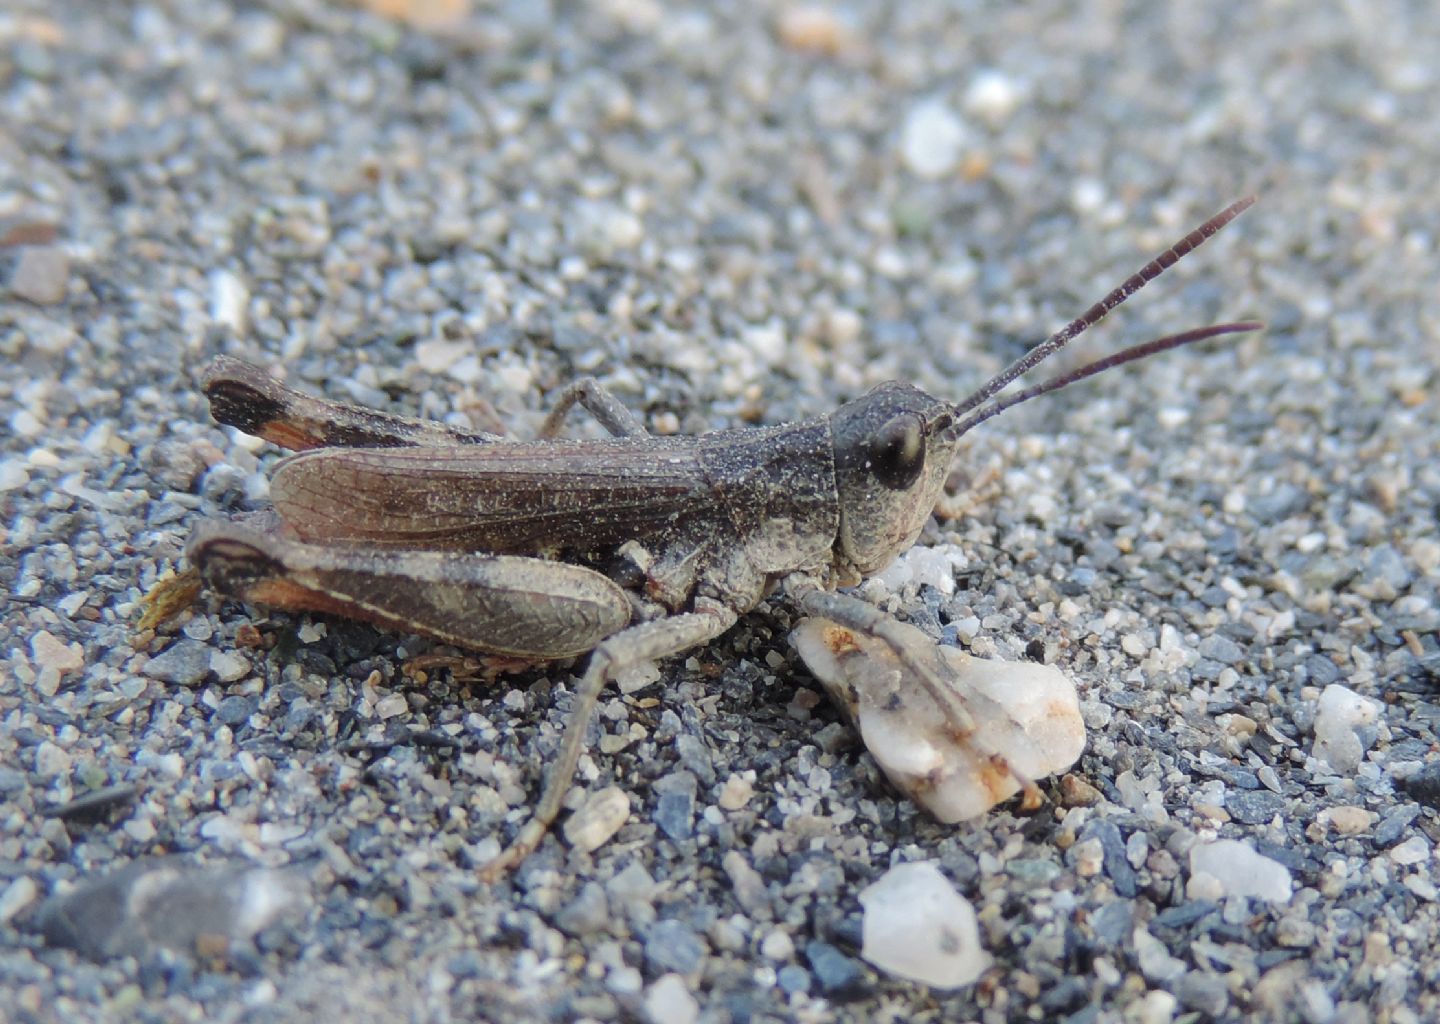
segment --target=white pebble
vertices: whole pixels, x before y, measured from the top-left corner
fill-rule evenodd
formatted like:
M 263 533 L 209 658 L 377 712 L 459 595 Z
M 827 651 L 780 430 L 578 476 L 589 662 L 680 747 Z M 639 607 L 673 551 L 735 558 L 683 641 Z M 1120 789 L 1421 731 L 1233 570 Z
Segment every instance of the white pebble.
M 699 1005 L 687 989 L 684 980 L 677 974 L 671 973 L 663 976 L 651 986 L 645 996 L 644 1007 L 651 1024 L 691 1024 L 699 1018 Z
M 35 771 L 43 777 L 52 777 L 69 771 L 73 762 L 73 758 L 69 752 L 48 740 L 41 743 L 36 750 L 34 765 Z
M 990 958 L 981 947 L 974 910 L 930 861 L 897 865 L 862 892 L 859 898 L 864 911 L 862 956 L 884 972 L 948 990 L 973 983 L 989 966 Z
M 28 906 L 38 896 L 39 890 L 34 880 L 28 876 L 20 876 L 12 881 L 0 896 L 0 923 L 8 922 Z
M 1429 858 L 1431 854 L 1430 846 L 1423 837 L 1416 835 L 1398 844 L 1390 850 L 1390 857 L 1396 864 L 1407 866 L 1423 862 Z
M 243 678 L 248 674 L 250 667 L 248 660 L 242 656 L 233 652 L 219 650 L 212 652 L 210 658 L 210 669 L 221 682 L 233 682 Z
M 993 125 L 998 125 L 1008 119 L 1021 101 L 1021 89 L 1014 79 L 997 70 L 985 70 L 975 76 L 966 91 L 963 103 L 965 111 Z
M 209 276 L 210 296 L 210 316 L 215 323 L 228 328 L 238 337 L 243 337 L 248 329 L 248 306 L 250 295 L 248 288 L 238 276 L 228 270 L 216 269 Z
M 27 485 L 30 479 L 28 471 L 20 459 L 10 459 L 0 462 L 0 492 L 4 492 L 21 489 Z
M 766 959 L 777 962 L 789 961 L 793 956 L 795 951 L 794 942 L 785 931 L 777 928 L 766 935 L 761 943 L 760 952 Z
M 1323 690 L 1318 703 L 1314 725 L 1315 741 L 1312 751 L 1313 756 L 1336 772 L 1348 774 L 1355 772 L 1374 738 L 1372 727 L 1380 720 L 1382 709 L 1379 702 L 1362 696 L 1339 684 L 1330 684 Z
M 1199 843 L 1191 848 L 1189 857 L 1192 874 L 1203 873 L 1215 878 L 1226 896 L 1250 897 L 1268 902 L 1286 903 L 1290 900 L 1294 888 L 1290 871 L 1282 864 L 1258 853 L 1248 842 L 1233 840 L 1220 840 L 1209 843 Z
M 630 799 L 623 789 L 612 786 L 601 790 L 590 796 L 582 807 L 568 818 L 563 829 L 566 839 L 573 847 L 589 852 L 597 849 L 611 838 L 627 822 L 630 811 Z
M 907 168 L 922 178 L 940 178 L 955 169 L 961 157 L 968 133 L 963 121 L 941 99 L 931 98 L 917 103 L 906 116 L 901 133 L 901 157 Z

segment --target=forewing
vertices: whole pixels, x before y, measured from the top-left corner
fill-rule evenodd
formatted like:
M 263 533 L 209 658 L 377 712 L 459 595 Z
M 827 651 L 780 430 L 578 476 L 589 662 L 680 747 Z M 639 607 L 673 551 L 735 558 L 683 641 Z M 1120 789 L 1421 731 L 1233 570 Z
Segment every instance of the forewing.
M 271 500 L 288 530 L 301 539 L 315 543 L 362 543 L 371 546 L 524 553 L 564 549 L 590 550 L 646 537 L 701 515 L 715 514 L 695 452 L 695 438 L 664 438 L 494 443 L 472 447 L 371 450 L 335 448 L 302 453 L 279 464 L 271 482 Z

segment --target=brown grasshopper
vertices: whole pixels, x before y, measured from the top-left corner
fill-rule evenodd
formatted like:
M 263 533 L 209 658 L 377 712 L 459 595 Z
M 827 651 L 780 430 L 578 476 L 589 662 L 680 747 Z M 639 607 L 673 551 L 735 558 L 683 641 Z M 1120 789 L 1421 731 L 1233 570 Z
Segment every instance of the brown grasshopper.
M 830 414 L 794 424 L 671 437 L 652 437 L 622 404 L 589 378 L 566 387 L 533 441 L 517 441 L 314 399 L 284 387 L 253 366 L 222 357 L 206 373 L 204 384 L 216 420 L 299 452 L 276 465 L 271 482 L 272 511 L 246 519 L 202 524 L 189 544 L 188 555 L 212 590 L 256 604 L 340 615 L 529 663 L 591 655 L 578 685 L 559 753 L 533 816 L 484 874 L 492 879 L 535 849 L 562 808 L 602 686 L 627 669 L 704 644 L 723 633 L 778 586 L 808 615 L 822 617 L 886 643 L 941 710 L 957 740 L 983 745 L 963 704 L 875 607 L 836 591 L 882 569 L 914 543 L 939 498 L 961 435 L 1006 408 L 1128 362 L 1197 341 L 1260 328 L 1257 322 L 1224 323 L 1152 340 L 1002 398 L 996 394 L 1076 337 L 1252 205 L 1249 197 L 1227 207 L 1146 265 L 1093 307 L 955 405 L 902 382 L 887 382 Z M 578 402 L 614 436 L 597 440 L 556 440 L 563 417 Z

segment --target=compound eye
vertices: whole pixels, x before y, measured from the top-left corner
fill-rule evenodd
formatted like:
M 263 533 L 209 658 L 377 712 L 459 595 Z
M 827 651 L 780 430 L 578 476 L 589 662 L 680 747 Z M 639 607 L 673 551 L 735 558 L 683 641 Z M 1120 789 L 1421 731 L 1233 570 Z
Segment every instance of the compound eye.
M 870 441 L 868 449 L 868 464 L 871 474 L 883 485 L 892 490 L 902 490 L 911 486 L 921 473 L 925 462 L 925 440 L 922 420 L 917 415 L 907 413 L 893 417 L 879 428 Z

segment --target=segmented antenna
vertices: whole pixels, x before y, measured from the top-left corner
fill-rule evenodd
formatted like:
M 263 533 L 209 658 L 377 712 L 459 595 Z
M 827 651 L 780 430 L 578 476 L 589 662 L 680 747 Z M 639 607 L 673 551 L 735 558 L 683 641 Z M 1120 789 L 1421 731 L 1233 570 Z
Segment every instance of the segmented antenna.
M 1127 363 L 1189 344 L 1224 335 L 1262 330 L 1265 325 L 1259 321 L 1240 321 L 1197 328 L 1160 338 L 1128 348 L 1001 399 L 955 422 L 945 430 L 949 437 L 958 437 L 975 426 L 1007 409 L 1036 397 L 1062 388 L 1094 375 Z
M 1258 325 L 1249 322 L 1213 326 L 1166 337 L 1118 353 L 1013 397 L 970 417 L 964 415 L 992 397 L 1020 376 L 1065 347 L 1072 340 L 1097 323 L 1131 296 L 1217 233 L 1257 200 L 1252 196 L 1237 201 L 1213 216 L 1170 248 L 1153 259 L 1084 313 L 1012 363 L 965 399 L 949 408 L 952 423 L 944 432 L 953 437 L 1005 408 L 1118 365 L 1181 345 L 1220 335 L 1258 329 Z

